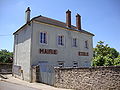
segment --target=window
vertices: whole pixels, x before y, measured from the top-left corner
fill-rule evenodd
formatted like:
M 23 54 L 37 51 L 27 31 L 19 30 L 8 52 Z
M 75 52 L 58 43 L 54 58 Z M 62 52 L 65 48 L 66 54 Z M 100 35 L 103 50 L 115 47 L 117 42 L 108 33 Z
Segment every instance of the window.
M 40 32 L 40 43 L 45 44 L 47 44 L 47 33 L 45 32 Z
M 88 61 L 84 61 L 84 67 L 90 67 L 90 62 Z
M 73 38 L 72 45 L 73 47 L 77 47 L 77 38 Z
M 64 67 L 64 62 L 62 61 L 58 61 L 58 66 L 60 67 Z
M 85 48 L 89 49 L 88 48 L 88 41 L 85 41 Z
M 58 45 L 59 45 L 63 46 L 64 44 L 64 36 L 63 35 L 59 35 L 58 38 Z
M 73 62 L 73 67 L 78 67 L 78 62 L 74 61 Z

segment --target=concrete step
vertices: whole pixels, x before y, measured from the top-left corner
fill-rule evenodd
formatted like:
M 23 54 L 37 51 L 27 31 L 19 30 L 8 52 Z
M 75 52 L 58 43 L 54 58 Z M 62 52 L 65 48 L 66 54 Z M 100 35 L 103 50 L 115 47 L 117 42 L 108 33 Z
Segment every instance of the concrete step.
M 7 76 L 0 74 L 0 78 L 7 79 L 8 79 Z

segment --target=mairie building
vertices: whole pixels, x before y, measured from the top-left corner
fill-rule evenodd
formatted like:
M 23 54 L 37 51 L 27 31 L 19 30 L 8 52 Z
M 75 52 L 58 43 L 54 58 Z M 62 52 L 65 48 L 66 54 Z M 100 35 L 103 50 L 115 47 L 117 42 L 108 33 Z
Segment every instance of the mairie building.
M 46 17 L 41 15 L 30 19 L 30 13 L 31 11 L 29 6 L 25 12 L 26 14 L 26 23 L 15 32 L 13 33 L 14 37 L 14 52 L 13 75 L 27 81 L 31 81 L 32 77 L 31 71 L 31 67 L 36 65 L 40 66 L 41 72 L 53 73 L 53 71 L 52 71 L 54 67 L 62 67 L 60 68 L 69 67 L 89 67 L 91 66 L 91 62 L 93 55 L 93 38 L 94 34 L 82 29 L 81 26 L 81 17 L 78 13 L 76 16 L 76 26 L 73 26 L 71 23 L 71 12 L 69 9 L 66 13 L 66 21 L 65 23 L 57 20 Z M 41 74 L 41 78 L 46 78 L 50 80 L 53 77 L 49 77 L 45 73 L 43 77 Z

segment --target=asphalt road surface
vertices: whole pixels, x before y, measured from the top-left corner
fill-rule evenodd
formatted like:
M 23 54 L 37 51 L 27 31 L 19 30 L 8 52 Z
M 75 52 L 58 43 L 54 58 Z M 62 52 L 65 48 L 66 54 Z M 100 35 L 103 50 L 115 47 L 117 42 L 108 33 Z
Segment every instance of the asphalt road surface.
M 0 82 L 0 90 L 39 90 L 41 89 L 37 89 L 30 87 L 21 85 L 12 83 L 1 81 Z

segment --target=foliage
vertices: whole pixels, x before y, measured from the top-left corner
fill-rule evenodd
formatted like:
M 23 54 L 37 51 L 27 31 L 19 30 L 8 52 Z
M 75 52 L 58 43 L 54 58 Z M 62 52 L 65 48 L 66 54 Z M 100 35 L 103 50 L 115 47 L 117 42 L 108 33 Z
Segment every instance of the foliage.
M 114 64 L 115 65 L 119 65 L 120 67 L 120 54 L 116 59 L 115 57 Z
M 6 50 L 2 50 L 1 48 L 0 53 L 0 63 L 12 63 L 13 61 L 13 53 Z
M 93 53 L 94 51 L 93 58 L 93 64 L 92 62 L 93 66 L 107 66 L 120 65 L 120 56 L 118 51 L 117 53 L 117 50 L 113 48 L 110 48 L 107 43 L 105 46 L 103 41 L 99 41 L 95 48 L 94 47 Z

